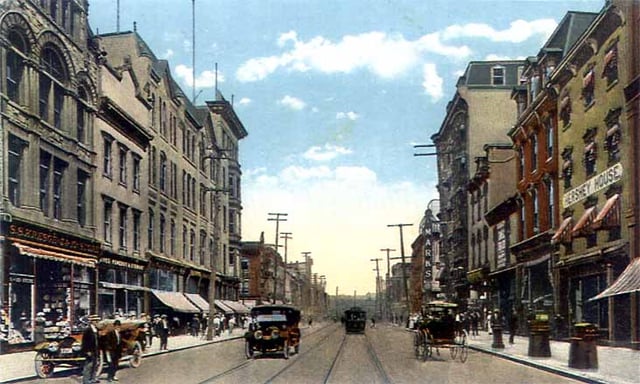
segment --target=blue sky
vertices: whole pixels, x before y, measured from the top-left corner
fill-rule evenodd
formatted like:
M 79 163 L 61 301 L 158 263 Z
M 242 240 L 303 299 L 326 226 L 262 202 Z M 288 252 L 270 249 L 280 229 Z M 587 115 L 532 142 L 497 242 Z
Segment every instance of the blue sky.
M 404 229 L 404 250 L 408 256 L 427 202 L 437 197 L 435 157 L 414 157 L 414 144 L 427 144 L 442 122 L 447 104 L 455 92 L 455 83 L 470 60 L 517 59 L 535 55 L 567 11 L 599 12 L 605 0 L 536 1 L 428 0 L 195 0 L 195 61 L 197 105 L 214 98 L 215 62 L 218 66 L 218 88 L 233 105 L 249 134 L 240 144 L 243 179 L 243 240 L 257 240 L 263 231 L 267 242 L 275 243 L 275 223 L 267 220 L 269 212 L 287 212 L 287 222 L 280 222 L 280 231 L 292 233 L 288 249 L 288 260 L 302 260 L 301 252 L 310 251 L 315 263 L 313 271 L 326 276 L 328 293 L 375 292 L 375 264 L 369 259 L 386 257 L 380 248 L 395 248 L 392 257 L 399 257 L 400 239 L 398 228 L 388 228 L 387 224 L 412 223 Z M 168 59 L 174 75 L 187 95 L 193 95 L 192 0 L 120 0 L 120 31 L 132 30 L 135 20 L 138 32 L 159 58 Z M 89 19 L 94 32 L 107 33 L 117 31 L 117 0 L 90 0 Z M 386 260 L 382 261 L 380 273 L 386 273 Z

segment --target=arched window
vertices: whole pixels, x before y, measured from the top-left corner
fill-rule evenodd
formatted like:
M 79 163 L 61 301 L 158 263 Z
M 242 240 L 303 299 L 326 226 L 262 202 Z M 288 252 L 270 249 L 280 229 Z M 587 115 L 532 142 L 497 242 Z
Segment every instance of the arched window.
M 65 68 L 61 57 L 56 48 L 50 45 L 44 47 L 42 51 L 40 64 L 44 72 L 40 73 L 39 84 L 39 111 L 41 119 L 53 125 L 57 129 L 62 129 L 62 118 L 64 103 L 64 90 L 62 86 L 67 80 Z
M 20 101 L 21 92 L 20 91 L 24 70 L 23 58 L 22 58 L 20 53 L 26 53 L 26 44 L 22 36 L 15 31 L 10 31 L 7 37 L 11 46 L 11 48 L 7 50 L 6 65 L 6 92 L 9 99 L 16 102 Z

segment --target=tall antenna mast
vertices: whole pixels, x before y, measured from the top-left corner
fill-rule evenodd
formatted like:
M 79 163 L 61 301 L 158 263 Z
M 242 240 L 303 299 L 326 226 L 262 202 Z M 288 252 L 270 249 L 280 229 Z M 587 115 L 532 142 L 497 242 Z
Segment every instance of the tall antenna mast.
M 216 61 L 215 66 L 215 71 L 214 69 L 215 77 L 214 85 L 215 87 L 215 93 L 216 93 L 215 97 L 217 97 L 218 89 L 218 64 Z
M 195 0 L 192 0 L 192 68 L 192 79 L 193 85 L 192 98 L 194 105 L 196 101 L 196 82 L 195 53 Z
M 120 0 L 117 0 L 117 15 L 116 28 L 116 32 L 120 32 Z

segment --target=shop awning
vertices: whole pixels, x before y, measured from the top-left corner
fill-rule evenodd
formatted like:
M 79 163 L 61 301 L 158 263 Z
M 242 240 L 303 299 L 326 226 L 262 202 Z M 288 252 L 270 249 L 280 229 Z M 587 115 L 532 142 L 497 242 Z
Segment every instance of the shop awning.
M 640 257 L 636 257 L 631 262 L 616 280 L 613 284 L 597 295 L 587 301 L 593 301 L 613 296 L 625 294 L 640 291 Z
M 558 229 L 555 233 L 552 238 L 552 243 L 555 243 L 560 241 L 564 241 L 569 234 L 571 229 L 571 226 L 573 219 L 572 217 L 568 217 L 563 220 L 563 221 Z
M 149 288 L 144 287 L 140 286 L 136 286 L 127 284 L 122 284 L 106 282 L 99 282 L 99 285 L 104 288 L 113 289 L 121 289 L 133 291 L 149 291 Z
M 13 242 L 13 244 L 18 250 L 20 254 L 37 258 L 78 265 L 91 268 L 95 268 L 97 260 L 93 258 L 87 258 L 66 254 L 64 253 L 51 251 L 40 248 L 33 247 L 17 242 Z
M 229 307 L 237 314 L 248 314 L 250 310 L 239 302 L 228 300 L 222 300 L 223 304 Z
M 180 292 L 167 291 L 151 290 L 156 297 L 165 305 L 169 307 L 178 312 L 189 313 L 199 313 L 200 309 L 195 306 Z
M 615 226 L 619 225 L 620 221 L 620 205 L 619 194 L 613 194 L 605 203 L 603 207 L 595 218 L 594 223 L 594 227 L 611 226 Z
M 584 211 L 583 215 L 571 231 L 574 236 L 579 235 L 584 231 L 590 228 L 591 225 L 596 216 L 595 206 L 592 206 Z
M 233 309 L 229 307 L 222 302 L 222 300 L 215 300 L 214 303 L 216 307 L 217 308 L 221 311 L 226 314 L 232 314 L 234 313 Z
M 250 309 L 256 306 L 257 304 L 257 300 L 243 300 L 242 302 L 244 306 Z
M 209 304 L 201 295 L 192 293 L 184 293 L 188 300 L 190 301 L 197 307 L 204 312 L 209 312 L 210 308 Z

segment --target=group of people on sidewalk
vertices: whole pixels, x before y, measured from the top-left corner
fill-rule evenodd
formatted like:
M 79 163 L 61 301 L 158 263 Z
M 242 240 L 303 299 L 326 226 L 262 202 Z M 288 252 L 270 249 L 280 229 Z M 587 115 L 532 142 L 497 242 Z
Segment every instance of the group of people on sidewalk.
M 100 355 L 103 351 L 108 362 L 107 373 L 107 378 L 108 382 L 118 381 L 116 374 L 120 357 L 122 351 L 120 329 L 121 324 L 120 320 L 113 321 L 113 328 L 104 335 L 104 342 L 100 342 L 100 335 L 97 326 L 98 321 L 100 321 L 100 317 L 96 315 L 91 315 L 88 319 L 90 323 L 83 333 L 82 344 L 81 349 L 86 358 L 83 368 L 83 384 L 90 384 L 99 382 L 96 375 L 98 371 L 98 364 L 100 364 Z

